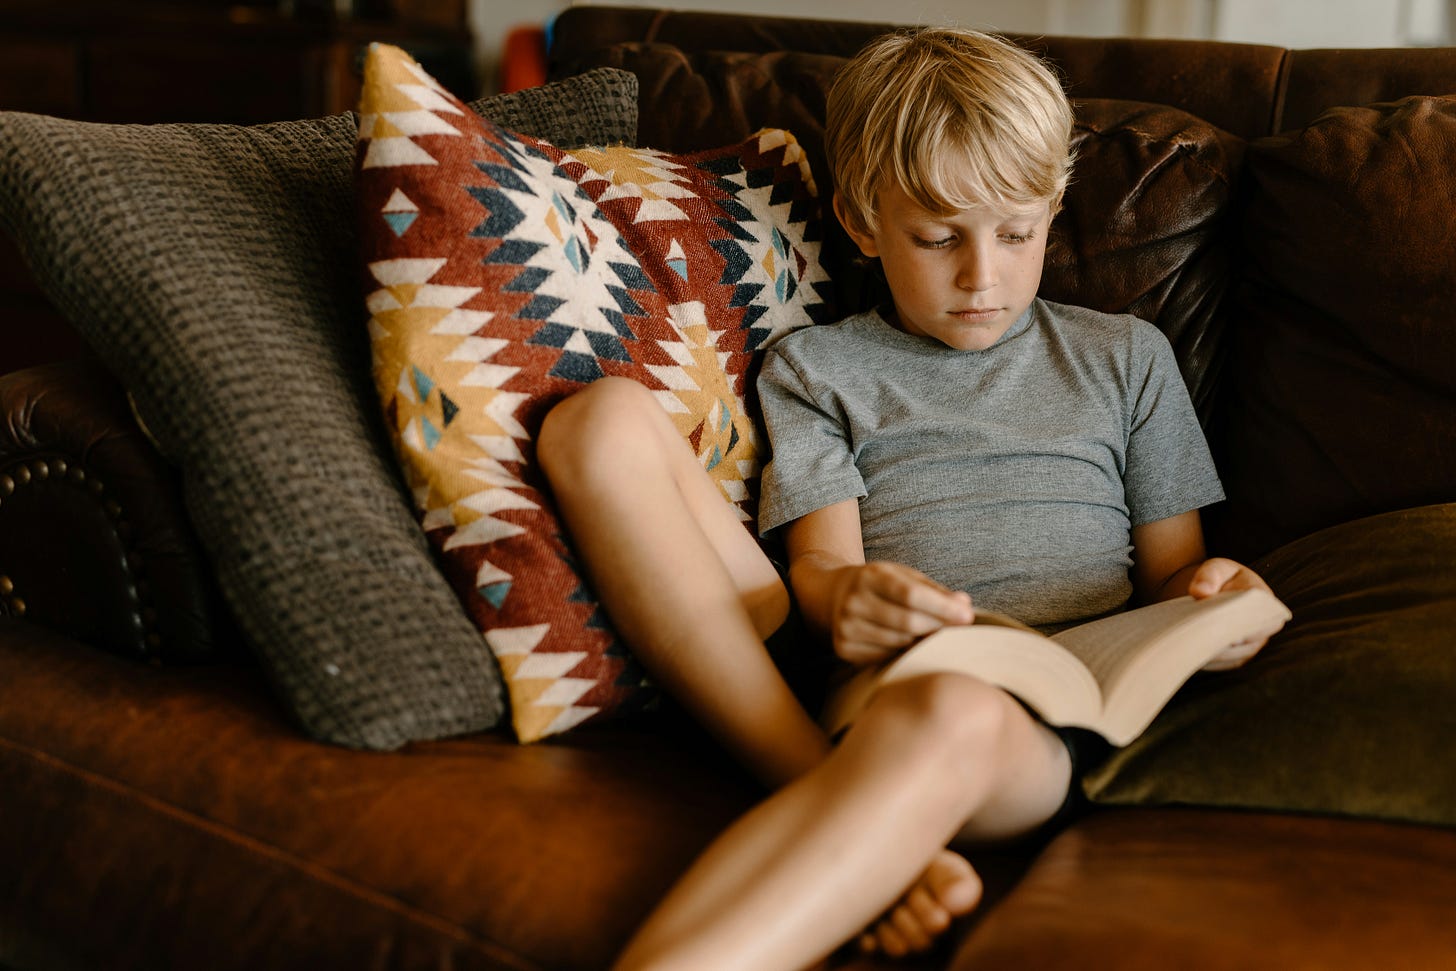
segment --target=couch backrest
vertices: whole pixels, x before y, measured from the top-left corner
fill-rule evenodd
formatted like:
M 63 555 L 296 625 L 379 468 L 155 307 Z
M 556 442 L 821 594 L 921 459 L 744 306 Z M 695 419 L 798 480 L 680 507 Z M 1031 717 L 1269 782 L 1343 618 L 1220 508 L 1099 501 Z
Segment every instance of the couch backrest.
M 1110 98 L 1147 101 L 1175 106 L 1242 138 L 1251 138 L 1306 124 L 1327 108 L 1390 100 L 1412 94 L 1442 95 L 1456 92 L 1456 48 L 1305 50 L 1228 42 L 1050 36 L 1015 38 L 1048 57 L 1063 71 L 1074 98 Z M 901 25 L 628 7 L 582 6 L 569 8 L 555 21 L 551 62 L 554 74 L 577 73 L 572 64 L 588 53 L 609 45 L 634 42 L 672 45 L 689 52 L 728 51 L 755 54 L 806 52 L 847 59 L 871 38 Z
M 1447 48 L 1293 50 L 1285 52 L 1286 66 L 1272 132 L 1278 132 L 1305 126 L 1329 108 L 1391 101 L 1411 95 L 1456 95 L 1456 48 Z
M 1210 42 L 1064 37 L 1017 37 L 1018 41 L 1048 58 L 1062 71 L 1073 97 L 1147 101 L 1174 106 L 1246 139 L 1269 131 L 1277 109 L 1286 52 L 1278 47 Z M 781 55 L 777 58 L 741 58 L 771 65 L 787 52 L 814 54 L 839 62 L 853 55 L 873 37 L 895 29 L 898 25 L 630 8 L 589 6 L 569 8 L 558 18 L 553 33 L 552 64 L 556 73 L 575 73 L 603 47 L 627 43 L 669 45 L 688 53 L 733 52 L 737 55 Z M 657 126 L 646 117 L 647 135 L 655 134 Z

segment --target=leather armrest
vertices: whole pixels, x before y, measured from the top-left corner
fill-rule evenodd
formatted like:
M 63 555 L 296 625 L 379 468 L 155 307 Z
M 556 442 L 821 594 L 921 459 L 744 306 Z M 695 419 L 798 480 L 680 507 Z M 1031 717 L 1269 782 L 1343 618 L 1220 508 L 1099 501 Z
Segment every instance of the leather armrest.
M 98 363 L 74 361 L 33 367 L 0 377 L 0 615 L 19 616 L 118 655 L 153 661 L 199 661 L 215 655 L 212 618 L 216 612 L 214 588 L 183 508 L 177 474 L 155 450 L 135 421 L 123 390 Z

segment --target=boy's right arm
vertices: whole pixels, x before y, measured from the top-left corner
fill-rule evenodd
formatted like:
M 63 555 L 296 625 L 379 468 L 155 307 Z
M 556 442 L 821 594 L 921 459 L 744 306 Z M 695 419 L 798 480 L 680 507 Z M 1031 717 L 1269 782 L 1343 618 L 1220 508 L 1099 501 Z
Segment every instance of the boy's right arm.
M 865 562 L 857 499 L 846 499 L 810 513 L 786 525 L 785 539 L 790 562 L 790 581 L 804 618 L 829 639 L 838 658 L 859 666 L 886 661 L 929 633 L 948 625 L 970 623 L 975 615 L 968 594 L 947 589 L 911 567 L 889 561 Z

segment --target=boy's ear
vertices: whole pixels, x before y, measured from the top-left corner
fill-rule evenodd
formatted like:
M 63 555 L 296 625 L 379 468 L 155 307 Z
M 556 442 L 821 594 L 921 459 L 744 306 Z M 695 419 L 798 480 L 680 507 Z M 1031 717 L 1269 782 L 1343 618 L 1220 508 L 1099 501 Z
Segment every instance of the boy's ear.
M 835 192 L 832 201 L 832 208 L 840 224 L 855 243 L 865 257 L 870 258 L 878 257 L 878 249 L 873 236 L 863 229 L 858 219 L 854 218 L 847 208 L 840 193 Z

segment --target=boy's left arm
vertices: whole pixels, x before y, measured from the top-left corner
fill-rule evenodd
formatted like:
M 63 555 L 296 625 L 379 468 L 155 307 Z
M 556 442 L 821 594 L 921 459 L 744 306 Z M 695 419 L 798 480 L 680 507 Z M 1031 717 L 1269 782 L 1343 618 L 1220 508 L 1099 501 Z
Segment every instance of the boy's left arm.
M 1257 588 L 1269 591 L 1267 583 L 1253 570 L 1231 559 L 1207 557 L 1199 512 L 1194 510 L 1179 515 L 1133 527 L 1131 534 L 1133 557 L 1132 579 L 1136 598 L 1140 603 L 1151 603 L 1188 595 L 1200 600 L 1222 591 Z M 1207 664 L 1204 670 L 1225 670 L 1240 666 L 1256 654 L 1275 631 L 1270 631 L 1231 646 Z

